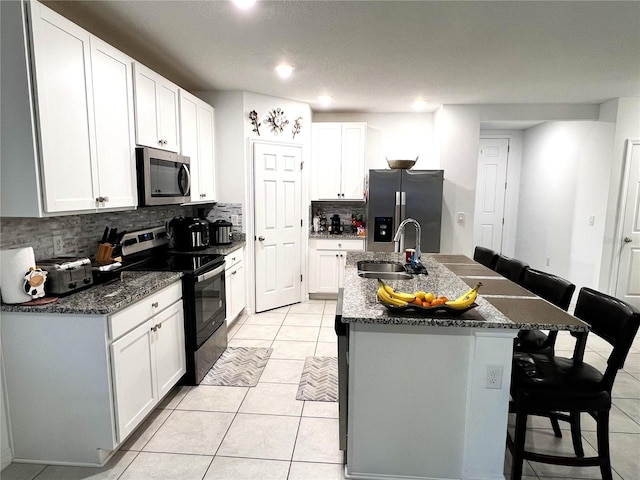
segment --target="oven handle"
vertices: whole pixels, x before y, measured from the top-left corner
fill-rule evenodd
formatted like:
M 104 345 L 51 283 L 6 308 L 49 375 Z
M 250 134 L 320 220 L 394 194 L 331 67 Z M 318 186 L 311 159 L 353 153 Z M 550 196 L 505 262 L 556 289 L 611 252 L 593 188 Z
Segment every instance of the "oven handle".
M 211 271 L 205 273 L 196 277 L 195 280 L 196 283 L 202 282 L 220 274 L 220 273 L 224 272 L 225 268 L 225 264 L 223 263 L 222 265 L 218 267 Z

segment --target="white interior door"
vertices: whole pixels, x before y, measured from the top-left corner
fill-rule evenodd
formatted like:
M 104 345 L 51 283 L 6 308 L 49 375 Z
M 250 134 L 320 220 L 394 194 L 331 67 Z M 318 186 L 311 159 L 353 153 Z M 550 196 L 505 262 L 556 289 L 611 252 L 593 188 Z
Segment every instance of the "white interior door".
M 640 309 L 640 141 L 628 141 L 627 148 L 627 155 L 625 187 L 623 191 L 623 198 L 621 224 L 621 245 L 616 286 L 615 296 L 635 306 Z
M 253 153 L 254 166 L 255 240 L 255 294 L 256 300 L 255 311 L 259 312 L 301 301 L 301 221 L 301 147 L 260 143 L 255 143 Z
M 503 225 L 509 140 L 505 139 L 497 139 L 481 138 L 478 161 L 476 196 L 474 218 L 474 244 L 492 249 L 497 252 L 501 252 L 502 246 L 502 235 Z

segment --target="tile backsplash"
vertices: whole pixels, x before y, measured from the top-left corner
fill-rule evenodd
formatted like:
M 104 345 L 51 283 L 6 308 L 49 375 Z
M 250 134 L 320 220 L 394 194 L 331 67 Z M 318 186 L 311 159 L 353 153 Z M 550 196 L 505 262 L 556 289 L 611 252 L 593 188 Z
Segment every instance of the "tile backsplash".
M 34 249 L 36 261 L 53 257 L 53 235 L 62 235 L 64 255 L 89 256 L 95 254 L 97 244 L 102 236 L 105 227 L 117 228 L 120 232 L 124 230 L 130 231 L 162 225 L 176 216 L 199 216 L 202 212 L 210 221 L 221 219 L 231 220 L 231 215 L 238 215 L 238 225 L 234 225 L 232 230 L 234 234 L 242 232 L 242 204 L 213 204 L 202 210 L 192 206 L 174 206 L 146 207 L 131 211 L 111 212 L 41 218 L 22 218 L 4 217 L 0 218 L 0 249 L 30 246 Z

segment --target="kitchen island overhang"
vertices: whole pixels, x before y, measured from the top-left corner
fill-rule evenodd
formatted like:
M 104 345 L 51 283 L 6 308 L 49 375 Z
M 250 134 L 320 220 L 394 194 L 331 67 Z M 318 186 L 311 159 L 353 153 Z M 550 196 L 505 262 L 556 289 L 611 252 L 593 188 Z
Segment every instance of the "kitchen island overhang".
M 425 478 L 503 479 L 513 340 L 520 328 L 553 328 L 584 331 L 587 326 L 571 317 L 566 325 L 514 322 L 484 298 L 478 297 L 476 308 L 459 316 L 432 318 L 387 310 L 376 298 L 377 284 L 375 279 L 364 279 L 357 276 L 357 261 L 403 261 L 401 254 L 361 253 L 348 253 L 344 289 L 340 301 L 341 319 L 348 327 L 348 400 L 346 474 L 349 478 Z M 433 256 L 425 255 L 422 260 L 430 274 L 414 276 L 411 280 L 388 281 L 397 290 L 408 292 L 423 290 L 454 298 L 470 288 L 467 284 Z M 488 370 L 501 372 L 502 379 L 488 381 Z

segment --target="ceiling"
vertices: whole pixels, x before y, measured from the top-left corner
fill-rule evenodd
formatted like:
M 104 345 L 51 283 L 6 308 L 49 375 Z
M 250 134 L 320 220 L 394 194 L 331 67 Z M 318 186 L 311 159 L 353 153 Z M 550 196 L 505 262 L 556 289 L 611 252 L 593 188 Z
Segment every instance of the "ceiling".
M 186 1 L 127 0 L 109 1 L 92 0 L 56 1 L 43 2 L 188 90 L 245 90 L 309 103 L 314 110 L 323 110 L 317 103 L 318 95 L 331 95 L 335 102 L 326 110 L 340 112 L 411 112 L 413 101 L 419 98 L 429 102 L 425 111 L 432 111 L 443 104 L 561 103 L 599 103 L 617 97 L 640 96 L 640 1 L 587 1 L 496 1 L 260 1 L 250 10 L 242 11 L 226 0 Z M 274 74 L 275 65 L 284 60 L 295 66 L 294 74 L 285 81 Z

